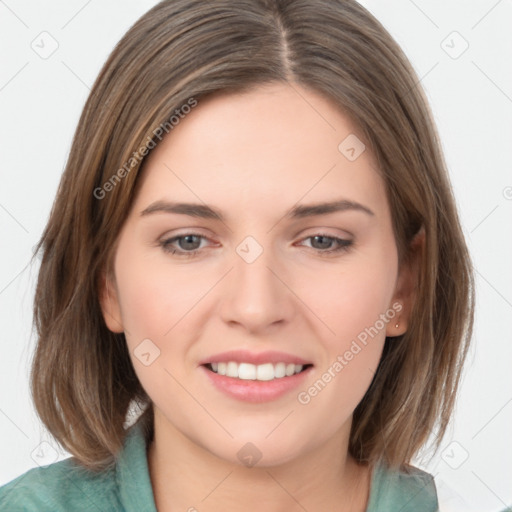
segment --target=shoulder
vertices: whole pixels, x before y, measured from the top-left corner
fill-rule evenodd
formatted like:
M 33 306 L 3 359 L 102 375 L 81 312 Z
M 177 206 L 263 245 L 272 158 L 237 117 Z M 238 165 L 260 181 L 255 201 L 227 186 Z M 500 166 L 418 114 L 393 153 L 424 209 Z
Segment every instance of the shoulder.
M 432 475 L 414 466 L 407 466 L 399 470 L 390 468 L 382 462 L 375 467 L 372 482 L 369 504 L 367 512 L 377 511 L 382 512 L 401 510 L 401 512 L 438 512 L 439 508 L 436 486 Z
M 96 473 L 87 470 L 75 462 L 73 458 L 69 458 L 43 467 L 32 468 L 0 488 L 0 510 L 12 512 L 61 512 L 73 510 L 88 511 L 101 511 L 119 510 L 115 481 L 115 472 L 111 471 Z
M 137 422 L 127 430 L 122 449 L 115 457 L 115 461 L 110 468 L 100 472 L 89 471 L 73 457 L 46 466 L 33 468 L 0 488 L 0 511 L 4 512 L 100 512 L 116 512 L 123 510 L 134 512 L 156 512 L 146 457 L 146 432 L 141 423 Z

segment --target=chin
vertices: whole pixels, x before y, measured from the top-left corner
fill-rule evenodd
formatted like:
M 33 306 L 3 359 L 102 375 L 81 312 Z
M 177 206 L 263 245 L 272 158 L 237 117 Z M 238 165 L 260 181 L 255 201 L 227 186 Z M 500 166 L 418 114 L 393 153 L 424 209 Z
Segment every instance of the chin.
M 246 436 L 235 436 L 235 439 L 230 441 L 228 446 L 222 447 L 217 445 L 210 450 L 212 454 L 231 463 L 250 468 L 254 467 L 261 468 L 269 468 L 279 466 L 287 463 L 299 457 L 307 451 L 307 447 L 292 439 L 283 432 L 280 437 L 277 433 L 271 435 L 276 437 L 273 439 L 266 439 L 268 432 L 253 433 Z

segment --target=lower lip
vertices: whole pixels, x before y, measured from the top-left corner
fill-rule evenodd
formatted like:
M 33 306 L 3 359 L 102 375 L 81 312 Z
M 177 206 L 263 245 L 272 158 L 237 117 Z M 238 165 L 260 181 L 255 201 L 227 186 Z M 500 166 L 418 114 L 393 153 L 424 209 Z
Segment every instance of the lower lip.
M 203 370 L 215 387 L 229 396 L 242 401 L 257 403 L 268 402 L 279 398 L 299 386 L 313 367 L 309 367 L 305 370 L 292 376 L 274 379 L 269 381 L 246 380 L 224 376 L 216 373 L 201 365 L 202 372 Z

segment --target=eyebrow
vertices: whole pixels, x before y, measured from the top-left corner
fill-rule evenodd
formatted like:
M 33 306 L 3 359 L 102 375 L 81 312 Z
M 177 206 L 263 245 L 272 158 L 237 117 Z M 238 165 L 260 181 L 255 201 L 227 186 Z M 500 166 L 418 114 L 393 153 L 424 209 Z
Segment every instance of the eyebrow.
M 155 213 L 166 213 L 187 215 L 193 217 L 218 220 L 224 222 L 225 216 L 222 211 L 206 204 L 177 202 L 159 200 L 153 203 L 143 210 L 140 215 L 144 216 Z M 355 210 L 374 216 L 374 212 L 367 207 L 354 201 L 342 199 L 328 202 L 294 206 L 285 216 L 285 218 L 292 219 L 297 219 L 323 215 L 343 211 Z

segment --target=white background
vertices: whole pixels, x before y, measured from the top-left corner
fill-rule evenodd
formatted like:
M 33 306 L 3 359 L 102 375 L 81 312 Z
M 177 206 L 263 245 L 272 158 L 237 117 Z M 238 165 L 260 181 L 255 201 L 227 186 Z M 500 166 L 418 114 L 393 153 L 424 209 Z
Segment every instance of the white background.
M 476 270 L 477 302 L 475 334 L 452 425 L 437 456 L 417 459 L 415 464 L 434 474 L 443 511 L 485 512 L 500 511 L 512 503 L 512 334 L 512 65 L 512 2 L 508 0 L 451 1 L 401 0 L 366 0 L 361 2 L 385 25 L 410 58 L 431 103 L 439 129 L 463 225 Z M 2 144 L 0 171 L 0 377 L 0 486 L 33 467 L 68 457 L 49 436 L 35 415 L 28 392 L 29 364 L 36 340 L 31 331 L 31 310 L 37 267 L 28 265 L 32 249 L 42 233 L 70 147 L 78 118 L 91 86 L 108 54 L 132 23 L 157 2 L 149 0 L 70 0 L 64 1 L 0 0 L 1 65 L 0 70 L 0 139 Z M 31 47 L 47 37 L 45 47 L 51 48 L 51 36 L 39 35 L 46 30 L 59 45 L 55 52 L 44 60 Z

